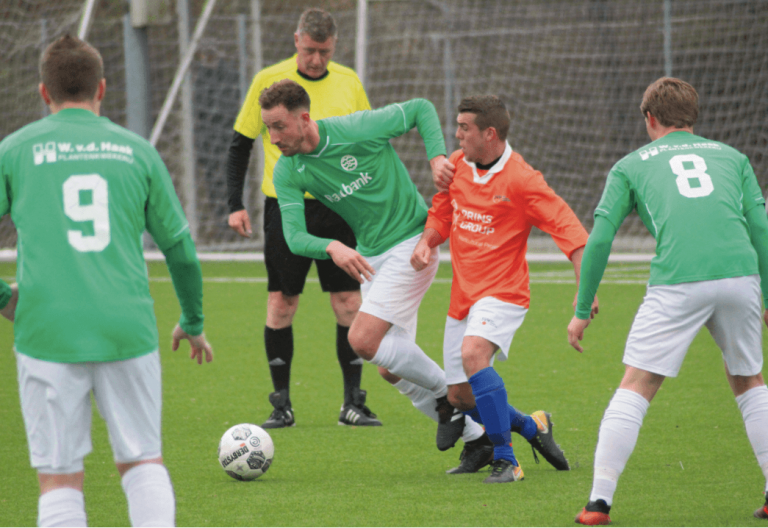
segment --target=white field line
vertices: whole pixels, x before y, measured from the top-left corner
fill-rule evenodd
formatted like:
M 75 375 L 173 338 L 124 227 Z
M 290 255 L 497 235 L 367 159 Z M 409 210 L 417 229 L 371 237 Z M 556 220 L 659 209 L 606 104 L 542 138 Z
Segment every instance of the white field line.
M 202 252 L 197 255 L 202 262 L 264 262 L 263 252 L 232 252 L 228 253 L 208 252 Z M 634 262 L 650 262 L 653 254 L 616 253 L 609 256 L 609 263 Z M 527 253 L 526 258 L 527 262 L 569 262 L 563 253 Z M 16 262 L 17 254 L 16 249 L 0 249 L 0 262 Z M 158 251 L 148 251 L 144 253 L 146 261 L 162 261 L 165 257 Z M 440 262 L 450 262 L 450 253 L 446 249 L 440 252 Z
M 231 283 L 248 284 L 259 284 L 268 282 L 266 277 L 204 277 L 202 282 L 225 284 Z M 532 273 L 530 279 L 530 283 L 535 284 L 575 284 L 575 279 L 573 276 L 560 278 L 554 277 L 539 277 Z M 647 284 L 648 280 L 647 276 L 645 277 L 639 276 L 637 277 L 604 277 L 600 284 Z M 158 283 L 171 283 L 170 277 L 150 277 L 148 281 Z M 439 284 L 451 284 L 452 278 L 436 278 L 432 283 Z M 3 280 L 10 283 L 15 281 L 15 277 L 0 277 Z M 307 283 L 319 283 L 318 278 L 308 278 Z

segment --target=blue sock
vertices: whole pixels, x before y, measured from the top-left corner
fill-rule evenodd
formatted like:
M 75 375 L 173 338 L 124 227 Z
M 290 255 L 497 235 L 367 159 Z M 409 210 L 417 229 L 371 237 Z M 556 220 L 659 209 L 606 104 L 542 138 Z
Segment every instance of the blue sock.
M 481 425 L 483 425 L 482 417 L 480 415 L 476 405 L 474 408 L 468 411 L 463 411 L 463 414 L 472 418 L 472 420 Z
M 521 435 L 528 440 L 530 440 L 537 434 L 537 427 L 535 422 L 532 417 L 521 412 L 515 409 L 512 405 L 508 405 L 510 418 L 511 427 L 519 430 Z
M 479 414 L 486 429 L 486 433 L 494 445 L 494 459 L 505 459 L 511 461 L 515 466 L 519 466 L 511 446 L 510 415 L 508 408 L 507 396 L 503 380 L 492 367 L 487 367 L 474 374 L 469 380 L 476 402 L 476 409 Z

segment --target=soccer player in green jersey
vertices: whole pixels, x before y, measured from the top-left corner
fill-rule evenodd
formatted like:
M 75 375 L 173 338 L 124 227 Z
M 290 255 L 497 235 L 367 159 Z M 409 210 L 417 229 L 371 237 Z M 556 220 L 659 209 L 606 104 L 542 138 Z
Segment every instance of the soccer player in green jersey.
M 0 311 L 14 323 L 14 341 L 22 411 L 29 445 L 31 465 L 37 470 L 40 489 L 38 520 L 39 526 L 86 526 L 83 492 L 83 458 L 90 452 L 91 395 L 107 424 L 112 449 L 134 526 L 172 526 L 175 521 L 175 502 L 171 482 L 161 455 L 161 386 L 157 328 L 142 249 L 142 233 L 146 228 L 164 253 L 182 309 L 181 320 L 173 331 L 173 351 L 182 339 L 190 340 L 192 359 L 212 361 L 212 351 L 203 334 L 201 270 L 185 218 L 168 173 L 157 151 L 146 140 L 98 115 L 106 87 L 101 56 L 97 50 L 82 40 L 66 35 L 48 46 L 41 57 L 39 91 L 52 114 L 21 129 L 0 142 L 0 216 L 10 213 L 18 233 L 17 283 L 12 287 L 0 280 Z
M 424 99 L 416 99 L 375 110 L 315 121 L 309 116 L 310 100 L 306 91 L 292 80 L 282 80 L 263 91 L 260 97 L 263 118 L 272 140 L 282 154 L 275 167 L 273 178 L 282 215 L 285 238 L 292 252 L 318 259 L 330 259 L 362 284 L 363 303 L 349 330 L 349 343 L 360 357 L 378 366 L 380 374 L 408 397 L 421 412 L 438 422 L 438 449 L 449 449 L 461 437 L 467 442 L 488 440 L 481 427 L 470 419 L 464 424 L 451 418 L 462 416 L 448 403 L 445 373 L 415 343 L 418 307 L 437 270 L 438 262 L 437 247 L 423 271 L 415 271 L 410 264 L 410 258 L 424 228 L 428 209 L 389 140 L 416 128 L 424 140 L 433 173 L 449 172 L 454 168 L 445 158 L 445 146 L 438 117 L 433 105 Z M 342 217 L 354 231 L 357 241 L 356 250 L 337 240 L 308 234 L 305 222 L 303 195 L 309 192 Z
M 264 331 L 264 345 L 274 390 L 268 398 L 274 409 L 262 426 L 267 429 L 294 426 L 296 422 L 290 395 L 290 379 L 294 348 L 292 325 L 311 264 L 315 263 L 321 289 L 329 293 L 330 303 L 336 319 L 336 351 L 344 383 L 344 398 L 338 421 L 338 425 L 379 426 L 383 424 L 366 404 L 366 391 L 361 389 L 362 361 L 350 347 L 348 339 L 349 327 L 361 304 L 360 284 L 350 277 L 330 260 L 318 260 L 291 253 L 283 235 L 281 215 L 273 182 L 273 169 L 280 155 L 278 148 L 271 143 L 270 135 L 261 118 L 261 110 L 258 99 L 261 92 L 275 82 L 284 79 L 291 79 L 302 85 L 312 97 L 312 118 L 319 119 L 371 109 L 362 84 L 353 70 L 332 61 L 337 41 L 337 27 L 331 14 L 319 8 L 309 8 L 302 13 L 294 38 L 297 54 L 262 70 L 255 76 L 236 121 L 226 167 L 230 214 L 228 225 L 244 238 L 251 235 L 250 218 L 242 200 L 243 190 L 250 154 L 255 140 L 260 134 L 264 149 L 264 168 L 261 188 L 266 197 L 264 204 L 264 254 L 268 280 L 267 316 Z M 306 225 L 310 233 L 336 238 L 351 246 L 355 245 L 354 233 L 342 219 L 309 193 L 304 196 Z
M 569 343 L 581 353 L 580 341 L 589 322 L 590 306 L 606 266 L 613 238 L 624 218 L 635 208 L 656 242 L 656 254 L 652 261 L 647 293 L 630 330 L 624 354 L 625 374 L 602 419 L 594 464 L 594 480 L 589 502 L 575 521 L 589 526 L 610 523 L 609 514 L 618 480 L 634 448 L 647 408 L 666 377 L 676 377 L 691 341 L 705 325 L 722 351 L 727 378 L 743 417 L 749 440 L 768 483 L 768 391 L 761 373 L 763 362 L 761 321 L 768 323 L 768 311 L 763 311 L 763 301 L 768 301 L 768 226 L 762 194 L 748 158 L 727 145 L 694 135 L 693 128 L 698 116 L 698 96 L 692 85 L 675 78 L 660 78 L 647 88 L 640 108 L 652 143 L 622 158 L 609 173 L 603 195 L 595 211 L 595 223 L 584 252 L 576 312 L 568 327 Z M 768 518 L 768 497 L 765 505 L 755 512 L 755 517 Z

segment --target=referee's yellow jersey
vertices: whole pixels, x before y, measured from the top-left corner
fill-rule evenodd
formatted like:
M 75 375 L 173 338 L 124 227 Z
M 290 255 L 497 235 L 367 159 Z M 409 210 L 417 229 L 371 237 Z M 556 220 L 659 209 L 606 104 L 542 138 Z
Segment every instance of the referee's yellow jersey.
M 296 55 L 290 58 L 262 70 L 255 76 L 247 94 L 245 102 L 235 122 L 234 131 L 253 139 L 261 135 L 264 147 L 265 159 L 262 189 L 265 195 L 277 198 L 272 179 L 274 166 L 281 154 L 279 149 L 271 143 L 270 137 L 261 117 L 261 110 L 258 100 L 262 91 L 281 79 L 291 79 L 305 88 L 310 98 L 310 117 L 315 121 L 330 117 L 347 115 L 362 110 L 369 110 L 371 107 L 361 82 L 353 70 L 332 61 L 328 62 L 328 73 L 319 80 L 312 80 L 298 73 Z M 305 198 L 314 198 L 310 195 L 306 194 Z

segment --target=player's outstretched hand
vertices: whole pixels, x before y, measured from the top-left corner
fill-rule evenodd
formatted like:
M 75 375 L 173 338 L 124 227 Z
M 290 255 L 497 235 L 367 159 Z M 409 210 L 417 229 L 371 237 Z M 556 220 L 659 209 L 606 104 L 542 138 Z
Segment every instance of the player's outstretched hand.
M 235 231 L 240 235 L 247 238 L 250 238 L 252 234 L 251 224 L 249 216 L 246 210 L 241 210 L 230 214 L 228 220 L 229 227 Z
M 197 360 L 198 364 L 202 364 L 204 354 L 205 360 L 209 364 L 213 359 L 213 351 L 211 346 L 207 341 L 204 333 L 197 336 L 190 336 L 177 324 L 172 333 L 172 350 L 175 351 L 179 348 L 180 341 L 185 339 L 189 341 L 191 349 L 190 358 Z
M 424 239 L 421 239 L 413 251 L 410 262 L 415 271 L 422 271 L 429 263 L 433 250 Z
M 767 327 L 768 325 L 768 309 L 764 311 L 764 315 L 763 318 L 766 325 Z
M 430 164 L 433 178 L 433 182 L 438 191 L 441 192 L 448 191 L 448 188 L 452 181 L 454 176 L 455 167 L 443 154 L 430 159 Z
M 598 298 L 596 294 L 591 307 L 590 319 L 594 319 L 595 315 L 599 314 L 599 307 Z M 574 311 L 577 307 L 578 295 L 578 291 L 574 297 L 573 306 Z
M 361 284 L 366 280 L 370 281 L 375 273 L 374 269 L 363 256 L 362 256 L 355 250 L 338 241 L 333 241 L 326 247 L 326 251 L 331 257 L 335 264 L 356 280 Z
M 0 314 L 11 322 L 14 322 L 15 314 L 16 307 L 18 302 L 18 285 L 15 283 L 10 285 L 12 292 L 11 298 L 4 308 L 0 310 Z
M 568 326 L 568 340 L 571 346 L 581 353 L 583 349 L 579 343 L 583 338 L 584 331 L 590 323 L 590 319 L 580 319 L 574 316 Z

